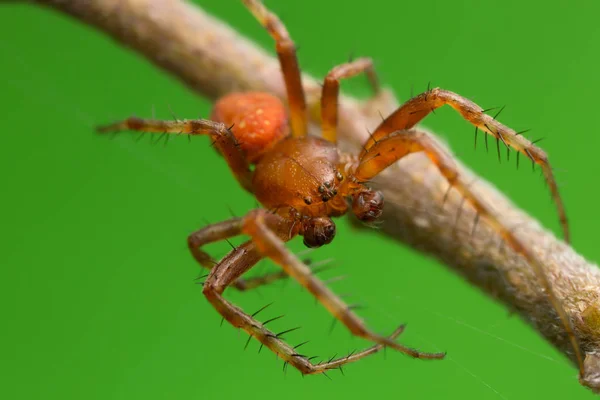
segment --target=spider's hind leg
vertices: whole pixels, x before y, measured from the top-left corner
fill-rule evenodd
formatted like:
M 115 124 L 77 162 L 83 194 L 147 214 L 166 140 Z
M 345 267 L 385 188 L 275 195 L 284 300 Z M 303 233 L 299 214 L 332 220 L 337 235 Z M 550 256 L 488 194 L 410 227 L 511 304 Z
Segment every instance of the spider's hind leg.
M 242 0 L 244 4 L 269 33 L 276 42 L 276 49 L 285 83 L 290 110 L 291 118 L 292 135 L 296 137 L 306 136 L 307 132 L 308 121 L 307 116 L 307 108 L 304 90 L 302 85 L 301 74 L 297 58 L 295 45 L 285 27 L 278 17 L 267 9 L 260 0 Z
M 337 139 L 338 109 L 338 100 L 339 96 L 340 80 L 350 78 L 362 73 L 366 74 L 375 95 L 379 94 L 381 90 L 376 73 L 373 67 L 373 61 L 369 58 L 360 58 L 353 61 L 334 67 L 327 75 L 324 81 L 321 98 L 322 135 L 326 140 L 335 143 Z
M 163 120 L 143 119 L 135 117 L 131 117 L 124 120 L 97 127 L 97 132 L 102 133 L 118 132 L 125 130 L 164 134 L 209 135 L 214 145 L 224 157 L 232 172 L 242 187 L 252 193 L 252 174 L 245 156 L 234 136 L 230 129 L 222 123 L 212 121 L 203 119 L 191 120 L 183 120 L 169 121 Z

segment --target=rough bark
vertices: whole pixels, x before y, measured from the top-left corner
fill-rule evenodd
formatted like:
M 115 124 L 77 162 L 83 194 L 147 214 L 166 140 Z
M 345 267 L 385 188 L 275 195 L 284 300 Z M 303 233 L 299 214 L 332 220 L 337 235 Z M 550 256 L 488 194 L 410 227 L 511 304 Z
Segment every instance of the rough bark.
M 439 259 L 473 283 L 517 312 L 547 339 L 576 363 L 564 329 L 528 264 L 500 241 L 483 220 L 479 223 L 476 235 L 471 235 L 474 213 L 465 205 L 457 223 L 456 217 L 462 198 L 453 192 L 443 205 L 443 200 L 448 186 L 428 160 L 418 155 L 407 158 L 382 174 L 375 184 L 384 192 L 387 206 L 381 232 Z M 277 60 L 198 7 L 176 0 L 91 0 L 83 1 L 39 0 L 35 2 L 65 13 L 106 33 L 122 44 L 138 52 L 182 81 L 200 94 L 212 99 L 235 90 L 262 90 L 285 97 Z M 482 178 L 478 178 L 473 187 L 481 198 L 492 204 L 508 226 L 517 226 L 516 233 L 532 248 L 543 265 L 555 291 L 571 320 L 585 356 L 585 373 L 581 380 L 582 384 L 597 390 L 600 385 L 600 335 L 600 303 L 598 299 L 600 272 L 597 268 L 515 206 Z M 341 145 L 346 149 L 356 149 L 366 138 L 365 125 L 372 128 L 380 121 L 377 110 L 390 111 L 397 105 L 394 96 L 388 92 L 365 105 L 345 96 L 341 101 L 340 129 Z M 304 83 L 307 93 L 313 122 L 317 120 L 319 85 L 312 77 L 305 76 Z M 461 166 L 461 173 L 474 178 L 474 174 Z

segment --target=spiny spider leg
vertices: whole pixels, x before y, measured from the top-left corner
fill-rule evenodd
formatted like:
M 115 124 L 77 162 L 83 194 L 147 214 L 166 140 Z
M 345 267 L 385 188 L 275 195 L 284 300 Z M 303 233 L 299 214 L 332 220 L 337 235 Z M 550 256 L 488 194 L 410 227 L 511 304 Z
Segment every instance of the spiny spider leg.
M 329 72 L 324 80 L 321 98 L 322 137 L 331 142 L 336 143 L 337 139 L 338 109 L 338 101 L 340 85 L 340 80 L 353 77 L 364 72 L 367 76 L 376 96 L 380 92 L 380 88 L 376 73 L 373 67 L 373 61 L 369 58 L 359 58 L 359 59 L 336 66 Z
M 126 130 L 154 133 L 169 134 L 208 135 L 223 156 L 241 186 L 248 191 L 252 193 L 252 174 L 250 170 L 249 165 L 233 134 L 224 124 L 202 119 L 192 120 L 181 120 L 173 121 L 142 119 L 135 117 L 130 118 L 107 125 L 101 126 L 97 128 L 98 133 L 116 132 Z
M 276 15 L 272 13 L 258 0 L 243 0 L 244 4 L 269 33 L 276 42 L 276 49 L 286 87 L 287 94 L 290 111 L 292 134 L 295 138 L 307 135 L 307 109 L 304 90 L 302 86 L 301 75 L 296 54 L 295 44 L 291 39 L 284 25 Z
M 234 218 L 218 223 L 209 225 L 190 234 L 187 241 L 189 250 L 200 265 L 209 270 L 218 264 L 208 253 L 202 250 L 202 246 L 212 243 L 230 238 L 241 234 L 241 218 Z M 267 285 L 276 281 L 285 279 L 289 277 L 284 271 L 277 271 L 259 276 L 246 278 L 239 278 L 231 284 L 238 290 L 243 291 L 250 290 L 262 286 Z
M 485 114 L 483 109 L 471 101 L 455 93 L 436 88 L 410 99 L 384 120 L 374 132 L 364 146 L 361 156 L 379 141 L 394 131 L 409 129 L 413 127 L 434 110 L 446 104 L 450 106 L 457 111 L 468 121 L 478 129 L 493 136 L 497 140 L 523 154 L 541 167 L 547 183 L 550 189 L 552 198 L 556 205 L 565 240 L 568 244 L 570 237 L 568 223 L 564 206 L 552 170 L 545 153 L 538 147 L 519 133 L 498 122 L 495 118 Z
M 188 246 L 190 251 L 194 257 L 201 265 L 210 270 L 216 263 L 212 257 L 201 249 L 201 247 L 207 244 L 228 239 L 228 238 L 240 235 L 241 231 L 240 226 L 241 218 L 234 218 L 217 223 L 209 225 L 194 232 L 188 236 Z
M 403 330 L 403 326 L 398 327 L 391 336 L 379 341 L 376 345 L 357 353 L 323 363 L 315 364 L 311 362 L 310 358 L 298 353 L 296 349 L 282 340 L 282 336 L 290 330 L 276 334 L 268 329 L 252 316 L 245 313 L 239 308 L 223 298 L 222 293 L 228 286 L 237 281 L 242 274 L 250 269 L 261 257 L 256 250 L 254 242 L 248 241 L 233 250 L 212 268 L 203 288 L 203 293 L 220 314 L 235 327 L 241 328 L 276 354 L 287 363 L 299 370 L 303 374 L 315 374 L 324 373 L 332 369 L 339 368 L 343 365 L 360 359 L 377 352 L 386 345 L 393 342 Z M 232 223 L 226 220 L 224 231 L 231 227 Z M 238 223 L 238 228 L 242 230 L 242 225 Z M 284 233 L 289 238 L 288 231 Z
M 376 334 L 370 331 L 359 317 L 336 295 L 320 280 L 313 274 L 310 268 L 303 263 L 285 247 L 283 240 L 289 237 L 290 225 L 294 221 L 285 220 L 275 214 L 271 214 L 264 210 L 255 210 L 247 215 L 244 219 L 242 232 L 251 237 L 259 252 L 281 266 L 284 271 L 309 291 L 333 316 L 347 327 L 352 334 L 389 347 L 415 358 L 426 359 L 442 359 L 446 353 L 427 353 L 416 350 L 397 343 L 390 339 Z
M 267 285 L 280 280 L 284 280 L 289 278 L 289 276 L 285 271 L 281 270 L 280 271 L 276 271 L 257 276 L 242 279 L 241 278 L 236 281 L 236 286 L 239 290 L 244 291 Z M 323 267 L 322 265 L 332 260 L 326 260 L 314 263 L 309 263 L 306 259 L 304 262 L 311 268 L 311 272 L 314 274 L 330 269 L 332 267 Z
M 241 234 L 241 218 L 233 218 L 219 223 L 209 225 L 201 229 L 194 232 L 188 236 L 188 248 L 200 265 L 210 270 L 218 263 L 207 253 L 200 248 L 207 244 L 228 239 Z M 239 278 L 231 284 L 237 289 L 242 291 L 259 286 L 259 282 L 251 282 L 250 287 L 244 278 Z M 257 256 L 256 262 L 263 257 Z
M 386 168 L 406 155 L 417 152 L 424 152 L 435 165 L 451 186 L 458 190 L 462 195 L 475 209 L 477 213 L 482 215 L 488 221 L 491 226 L 516 253 L 521 254 L 533 269 L 563 325 L 571 343 L 579 368 L 581 377 L 584 371 L 582 354 L 570 320 L 555 293 L 543 267 L 531 249 L 522 242 L 511 230 L 507 228 L 485 203 L 470 188 L 469 184 L 462 179 L 451 156 L 444 151 L 440 146 L 425 133 L 417 130 L 403 130 L 392 133 L 372 144 L 367 152 L 361 157 L 360 162 L 355 171 L 355 178 L 358 182 L 369 181 Z

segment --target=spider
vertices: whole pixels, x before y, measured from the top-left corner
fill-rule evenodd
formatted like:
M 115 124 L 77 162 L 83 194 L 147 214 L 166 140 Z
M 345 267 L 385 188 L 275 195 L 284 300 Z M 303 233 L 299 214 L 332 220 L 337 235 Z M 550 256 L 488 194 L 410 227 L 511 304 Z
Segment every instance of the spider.
M 283 23 L 258 0 L 241 0 L 274 39 L 287 94 L 288 108 L 274 95 L 258 92 L 228 94 L 216 102 L 210 119 L 163 121 L 133 117 L 97 128 L 100 133 L 127 130 L 168 134 L 207 135 L 224 158 L 240 185 L 255 196 L 262 207 L 245 215 L 207 226 L 189 235 L 188 246 L 193 256 L 209 273 L 203 287 L 203 294 L 226 321 L 249 334 L 249 342 L 253 337 L 303 374 L 320 374 L 375 353 L 384 347 L 389 347 L 415 358 L 424 359 L 442 359 L 446 354 L 425 352 L 397 343 L 396 338 L 404 331 L 401 325 L 388 338 L 370 330 L 348 305 L 315 276 L 312 270 L 285 247 L 286 242 L 300 235 L 307 247 L 316 248 L 330 243 L 335 238 L 336 228 L 332 218 L 351 212 L 361 221 L 371 225 L 381 216 L 384 205 L 383 193 L 368 188 L 367 183 L 385 169 L 407 155 L 418 152 L 426 154 L 449 184 L 482 216 L 507 244 L 524 257 L 533 268 L 566 330 L 582 374 L 583 368 L 581 352 L 569 320 L 534 254 L 471 190 L 458 171 L 453 158 L 426 133 L 414 126 L 437 108 L 447 104 L 478 129 L 520 153 L 541 167 L 557 208 L 565 239 L 569 240 L 568 224 L 563 204 L 546 154 L 518 132 L 506 127 L 473 102 L 452 92 L 436 88 L 411 98 L 386 118 L 369 137 L 359 154 L 346 154 L 336 146 L 339 89 L 341 80 L 366 74 L 375 95 L 381 91 L 371 58 L 361 58 L 333 67 L 324 80 L 321 98 L 321 137 L 309 136 L 307 110 L 295 46 Z M 222 293 L 229 285 L 241 290 L 248 290 L 287 276 L 294 278 L 354 335 L 372 341 L 374 345 L 358 353 L 316 364 L 287 343 L 282 337 L 289 331 L 274 333 L 255 318 L 265 307 L 250 315 L 224 298 Z M 217 262 L 202 249 L 204 245 L 244 234 L 251 238 Z M 265 256 L 282 267 L 282 272 L 248 279 L 241 277 Z

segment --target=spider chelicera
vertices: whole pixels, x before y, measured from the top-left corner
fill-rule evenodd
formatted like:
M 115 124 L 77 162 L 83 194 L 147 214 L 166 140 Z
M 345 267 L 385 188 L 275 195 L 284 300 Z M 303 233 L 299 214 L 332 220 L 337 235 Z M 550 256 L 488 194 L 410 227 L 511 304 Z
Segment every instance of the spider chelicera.
M 289 116 L 285 105 L 274 95 L 258 92 L 229 94 L 216 102 L 211 119 L 165 121 L 140 119 L 135 117 L 97 128 L 101 133 L 127 130 L 173 134 L 208 135 L 225 159 L 240 185 L 255 196 L 263 208 L 251 211 L 245 216 L 210 225 L 191 234 L 188 239 L 189 248 L 197 261 L 210 271 L 203 287 L 203 293 L 214 307 L 230 324 L 245 331 L 288 363 L 304 374 L 318 374 L 375 353 L 385 346 L 420 359 L 442 359 L 445 353 L 428 353 L 407 347 L 395 341 L 404 328 L 399 326 L 388 338 L 372 332 L 354 312 L 313 274 L 312 270 L 285 247 L 285 243 L 299 234 L 307 247 L 319 247 L 332 241 L 337 231 L 332 218 L 351 212 L 361 221 L 371 224 L 379 218 L 385 205 L 382 193 L 369 188 L 366 183 L 401 158 L 416 151 L 425 153 L 452 187 L 459 191 L 465 199 L 514 250 L 525 258 L 533 268 L 566 330 L 582 372 L 583 368 L 581 353 L 570 322 L 533 252 L 518 239 L 471 190 L 459 174 L 452 157 L 424 132 L 414 126 L 436 108 L 448 104 L 479 130 L 521 153 L 541 167 L 556 205 L 566 241 L 569 237 L 567 221 L 562 201 L 545 153 L 522 135 L 503 125 L 476 104 L 454 93 L 436 88 L 412 98 L 387 117 L 370 136 L 359 154 L 345 154 L 336 145 L 339 88 L 340 80 L 366 73 L 375 94 L 381 90 L 371 60 L 363 58 L 337 66 L 328 73 L 324 81 L 321 99 L 321 119 L 322 137 L 308 136 L 306 102 L 294 44 L 282 22 L 258 0 L 243 0 L 244 4 L 274 38 L 287 93 Z M 221 295 L 229 285 L 244 291 L 284 276 L 293 277 L 355 335 L 376 343 L 372 348 L 344 357 L 316 365 L 281 338 L 287 332 L 273 333 L 253 316 L 245 313 Z M 200 248 L 206 244 L 242 234 L 250 236 L 250 240 L 235 248 L 218 263 Z M 243 280 L 242 275 L 266 256 L 281 267 L 284 272 Z

